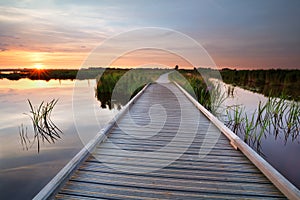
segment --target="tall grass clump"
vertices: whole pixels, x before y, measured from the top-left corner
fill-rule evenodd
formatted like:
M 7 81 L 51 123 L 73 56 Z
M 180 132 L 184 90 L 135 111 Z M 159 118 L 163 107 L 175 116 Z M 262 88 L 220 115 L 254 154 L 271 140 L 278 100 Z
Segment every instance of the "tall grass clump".
M 29 114 L 25 113 L 24 114 L 30 117 L 33 127 L 33 132 L 34 132 L 32 141 L 29 138 L 27 132 L 27 126 L 25 130 L 24 129 L 23 123 L 19 128 L 19 134 L 21 138 L 21 144 L 24 146 L 22 147 L 28 150 L 29 143 L 31 148 L 36 141 L 37 143 L 37 150 L 39 154 L 40 150 L 41 142 L 55 143 L 55 141 L 61 138 L 60 134 L 63 133 L 55 124 L 52 120 L 51 117 L 52 112 L 54 108 L 58 101 L 58 100 L 54 99 L 49 102 L 41 102 L 39 106 L 38 107 L 34 107 L 29 99 L 28 100 L 29 105 L 30 109 L 30 113 Z
M 244 120 L 243 116 L 242 116 L 244 108 L 240 106 L 236 105 L 237 106 L 231 106 L 226 109 L 227 122 L 226 125 L 230 127 L 233 132 L 240 132 L 241 130 L 242 124 Z
M 115 106 L 119 107 L 127 103 L 127 101 L 140 91 L 146 83 L 154 82 L 159 76 L 167 71 L 162 69 L 130 69 L 132 70 L 124 69 L 106 69 L 101 76 L 97 78 L 97 86 L 95 89 L 95 94 L 97 98 L 101 103 L 101 107 L 104 108 L 109 107 L 107 108 L 111 109 Z
M 192 70 L 181 70 L 179 75 L 179 73 L 172 72 L 169 76 L 170 80 L 177 82 L 180 85 L 196 99 L 202 105 L 213 114 L 216 116 L 220 116 L 220 115 L 222 111 L 221 107 L 226 98 L 226 94 L 222 91 L 221 86 L 220 84 L 216 83 L 214 83 L 205 77 L 201 76 L 198 71 Z

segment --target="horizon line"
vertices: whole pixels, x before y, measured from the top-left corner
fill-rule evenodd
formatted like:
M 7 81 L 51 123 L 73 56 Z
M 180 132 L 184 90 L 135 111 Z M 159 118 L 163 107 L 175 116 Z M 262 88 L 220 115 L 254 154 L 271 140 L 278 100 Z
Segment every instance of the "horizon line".
M 173 69 L 176 67 L 170 67 L 166 68 L 158 67 L 152 66 L 154 67 L 144 67 L 124 66 L 113 66 L 109 67 L 91 66 L 92 67 L 88 67 L 68 68 L 64 67 L 60 68 L 47 68 L 37 69 L 40 70 L 74 70 L 93 69 Z M 235 70 L 239 71 L 246 70 L 252 71 L 250 70 L 300 70 L 298 66 L 298 68 L 271 68 L 273 67 L 267 68 L 246 68 L 230 67 L 226 66 L 222 67 L 223 66 L 209 67 L 193 67 L 195 68 L 187 67 L 180 67 L 179 65 L 179 70 L 186 70 L 201 69 L 220 70 L 227 70 L 225 69 L 231 70 Z M 23 70 L 33 70 L 38 68 L 32 67 L 20 67 L 4 68 L 0 67 L 0 71 L 4 71 Z

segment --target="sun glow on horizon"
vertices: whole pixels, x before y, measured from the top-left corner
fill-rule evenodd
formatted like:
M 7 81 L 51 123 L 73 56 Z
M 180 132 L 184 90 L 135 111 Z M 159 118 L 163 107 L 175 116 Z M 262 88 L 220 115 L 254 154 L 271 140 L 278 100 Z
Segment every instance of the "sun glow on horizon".
M 38 70 L 42 70 L 44 68 L 43 64 L 39 63 L 38 63 L 34 65 L 34 68 Z

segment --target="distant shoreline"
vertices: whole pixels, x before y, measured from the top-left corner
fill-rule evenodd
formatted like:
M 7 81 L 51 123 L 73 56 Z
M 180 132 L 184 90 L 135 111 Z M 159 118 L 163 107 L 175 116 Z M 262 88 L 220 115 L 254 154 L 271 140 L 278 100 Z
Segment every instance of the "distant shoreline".
M 300 82 L 300 70 L 296 69 L 295 70 L 279 69 L 257 70 L 234 70 L 226 68 L 219 70 L 222 77 L 222 81 L 233 86 L 238 86 L 251 91 L 260 93 L 266 96 L 278 96 L 287 95 L 290 99 L 300 100 L 300 93 L 298 89 Z M 122 74 L 132 69 L 116 68 L 102 68 L 72 69 L 31 69 L 25 68 L 23 69 L 0 69 L 0 79 L 17 80 L 23 79 L 38 80 L 43 80 L 47 81 L 52 80 L 77 80 L 94 79 L 105 72 L 114 73 L 122 72 Z M 215 70 L 207 68 L 195 68 L 193 69 L 180 69 L 177 71 L 188 76 L 192 75 L 199 76 L 204 76 L 212 78 L 220 78 L 213 75 L 216 75 Z M 136 69 L 134 70 L 154 70 L 150 68 L 142 68 Z M 165 70 L 167 69 L 160 69 Z

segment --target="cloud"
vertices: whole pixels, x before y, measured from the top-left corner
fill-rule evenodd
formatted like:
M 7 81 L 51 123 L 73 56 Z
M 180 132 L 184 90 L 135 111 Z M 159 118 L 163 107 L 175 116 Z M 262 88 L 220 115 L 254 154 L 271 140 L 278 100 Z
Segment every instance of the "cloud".
M 6 44 L 5 49 L 54 52 L 90 51 L 96 44 L 98 44 L 114 32 L 106 19 L 111 17 L 105 17 L 97 13 L 98 9 L 94 9 L 91 7 L 80 7 L 72 6 L 69 11 L 62 8 L 53 10 L 51 9 L 40 9 L 38 10 L 23 8 L 5 7 L 1 6 L 0 9 L 4 11 L 0 13 L 1 41 L 5 41 Z M 89 48 L 82 48 L 83 45 Z
M 300 62 L 300 58 L 295 57 L 300 54 L 300 26 L 298 25 L 300 2 L 295 0 L 286 2 L 274 0 L 272 4 L 267 1 L 261 1 L 255 0 L 248 2 L 234 0 L 222 1 L 217 0 L 203 1 L 196 1 L 192 0 L 187 2 L 182 0 L 162 1 L 157 0 L 149 1 L 110 1 L 106 0 L 98 1 L 89 0 L 85 1 L 76 0 L 70 1 L 47 0 L 43 1 L 30 0 L 10 1 L 0 1 L 0 51 L 5 52 L 11 50 L 36 52 L 63 53 L 87 53 L 107 38 L 124 31 L 142 27 L 163 27 L 177 30 L 189 35 L 205 47 L 211 55 L 223 65 L 251 64 L 260 65 L 277 65 L 275 61 L 281 65 L 292 66 Z M 152 41 L 159 41 L 163 36 L 159 36 Z M 176 48 L 185 48 L 184 45 Z

